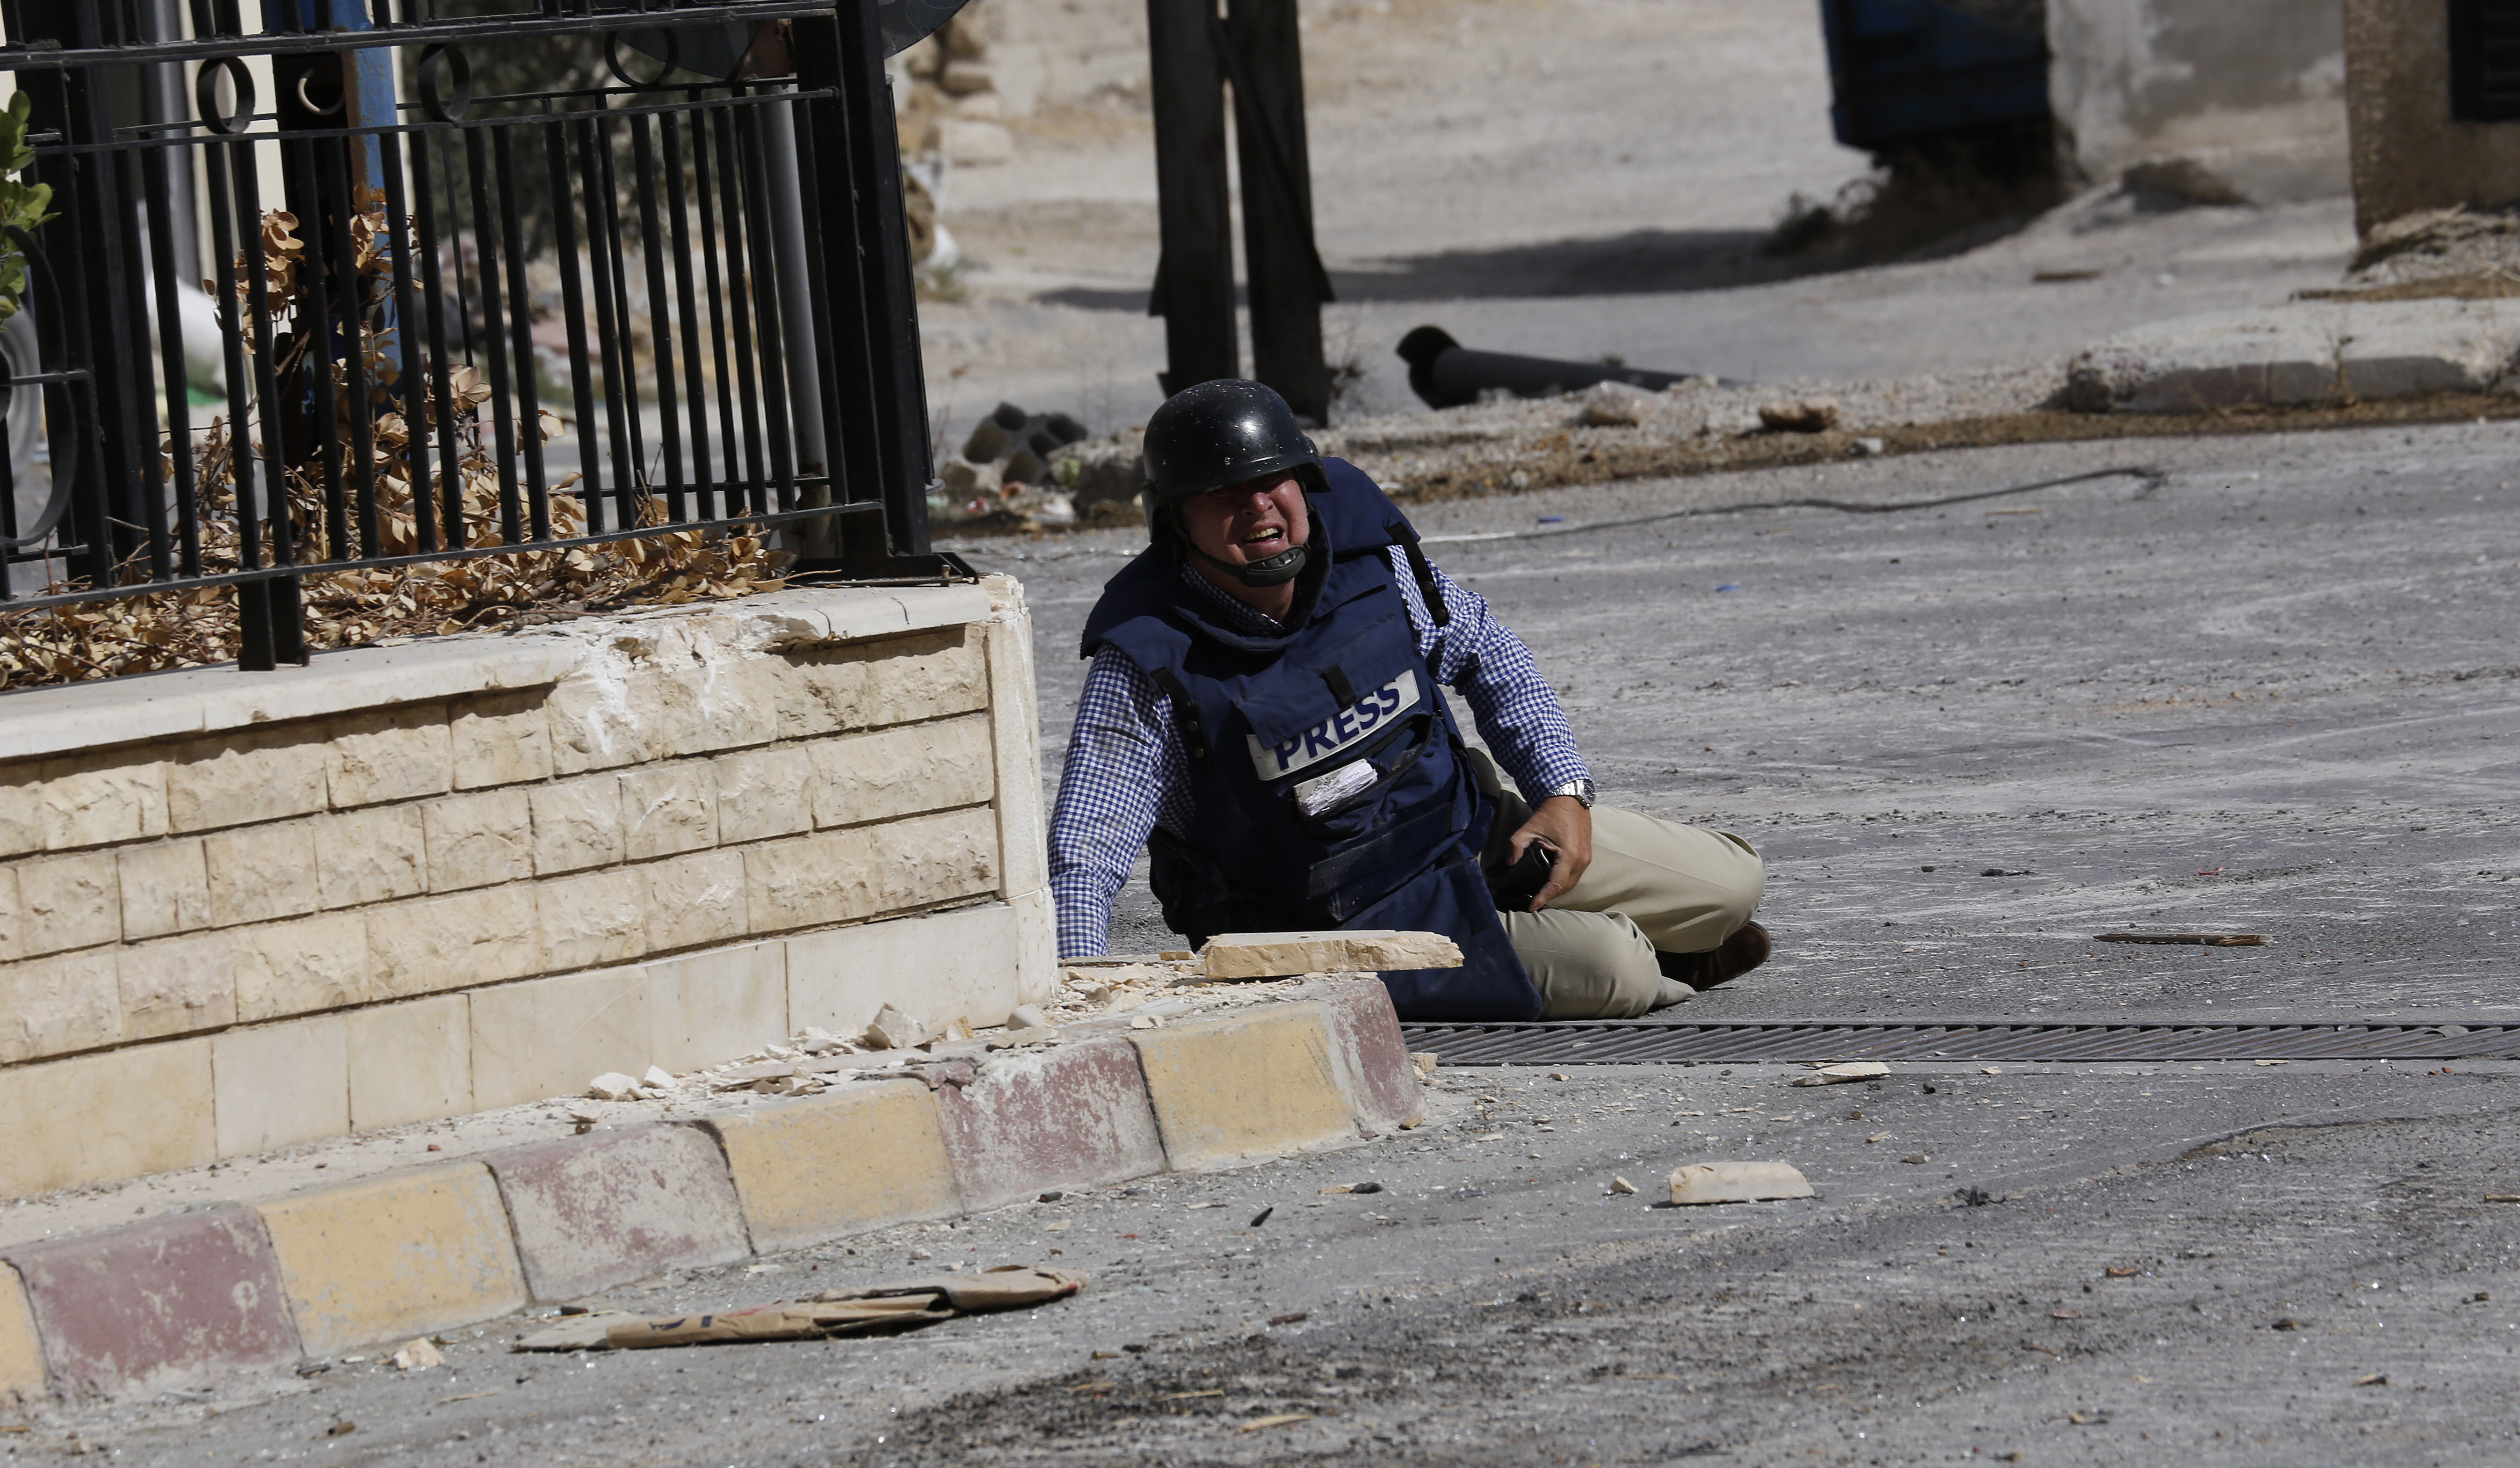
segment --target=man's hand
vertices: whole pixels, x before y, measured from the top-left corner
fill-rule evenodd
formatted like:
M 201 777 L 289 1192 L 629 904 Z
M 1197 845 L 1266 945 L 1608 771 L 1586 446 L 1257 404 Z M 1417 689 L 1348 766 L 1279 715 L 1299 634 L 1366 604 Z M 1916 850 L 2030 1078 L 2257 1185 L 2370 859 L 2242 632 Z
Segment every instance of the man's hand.
M 1589 809 L 1572 797 L 1558 796 L 1545 800 L 1510 839 L 1508 860 L 1518 860 L 1535 839 L 1557 854 L 1552 876 L 1532 902 L 1530 911 L 1539 911 L 1559 895 L 1572 889 L 1589 865 L 1592 854 L 1592 823 Z

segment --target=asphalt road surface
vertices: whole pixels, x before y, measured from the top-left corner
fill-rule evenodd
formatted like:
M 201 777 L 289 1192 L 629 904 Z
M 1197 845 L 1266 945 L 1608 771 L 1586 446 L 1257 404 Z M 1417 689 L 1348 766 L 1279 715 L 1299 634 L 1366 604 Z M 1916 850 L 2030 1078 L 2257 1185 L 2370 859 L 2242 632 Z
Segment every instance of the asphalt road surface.
M 0 1452 L 40 1457 L 97 1445 L 139 1463 L 857 1464 L 1071 1463 L 2473 1463 L 2520 1460 L 2520 1203 L 2519 1064 L 2236 1063 L 2168 1065 L 1902 1064 L 1875 1084 L 1795 1089 L 1779 1065 L 1444 1069 L 1418 1131 L 1224 1174 L 1165 1177 L 657 1283 L 603 1304 L 704 1308 L 963 1264 L 1050 1262 L 1094 1276 L 1076 1300 L 891 1339 L 560 1357 L 507 1354 L 515 1321 L 455 1339 L 446 1368 L 403 1375 L 371 1360 L 44 1420 Z M 1768 858 L 1775 961 L 1682 1016 L 2509 1020 L 2520 856 L 2508 828 L 2520 780 L 2520 502 L 2509 428 L 2457 428 L 2018 448 L 1437 505 L 1417 516 L 1432 537 L 1437 558 L 1520 630 L 1563 694 L 1607 801 L 1745 833 Z M 968 546 L 975 561 L 1025 575 L 1037 612 L 1053 770 L 1079 677 L 1074 633 L 1125 543 L 1113 537 Z M 1724 1156 L 1790 1160 L 1816 1182 L 1816 1200 L 1693 1210 L 1652 1206 L 1674 1165 Z M 1750 509 L 1588 530 L 1594 522 L 1792 497 L 1919 501 L 2113 467 L 2156 472 L 1913 510 Z M 2125 948 L 2089 940 L 2121 927 L 2267 933 L 2259 948 Z M 1124 901 L 1121 946 L 1163 941 L 1141 890 Z

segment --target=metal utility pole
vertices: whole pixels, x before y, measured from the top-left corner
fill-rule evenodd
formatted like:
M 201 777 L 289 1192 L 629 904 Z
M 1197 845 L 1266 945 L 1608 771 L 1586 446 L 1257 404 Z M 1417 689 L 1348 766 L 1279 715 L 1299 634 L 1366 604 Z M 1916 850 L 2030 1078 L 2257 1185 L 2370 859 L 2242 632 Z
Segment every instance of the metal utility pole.
M 1238 375 L 1224 90 L 1232 84 L 1255 377 L 1282 392 L 1298 413 L 1318 423 L 1328 420 L 1328 377 L 1323 353 L 1319 306 L 1333 297 L 1314 244 L 1295 0 L 1229 0 L 1221 17 L 1215 0 L 1148 0 L 1162 252 L 1148 311 L 1166 318 L 1168 369 L 1160 379 L 1167 393 L 1206 381 Z

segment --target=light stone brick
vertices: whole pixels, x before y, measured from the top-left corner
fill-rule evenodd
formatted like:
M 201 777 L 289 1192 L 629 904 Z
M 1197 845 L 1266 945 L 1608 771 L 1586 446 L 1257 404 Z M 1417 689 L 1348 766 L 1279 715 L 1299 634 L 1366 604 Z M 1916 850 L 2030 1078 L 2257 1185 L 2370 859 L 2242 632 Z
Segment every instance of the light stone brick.
M 177 832 L 194 832 L 312 813 L 326 808 L 326 754 L 322 731 L 308 722 L 271 728 L 240 731 L 187 743 L 170 762 L 166 772 L 169 824 Z
M 812 1027 L 842 1034 L 857 1034 L 889 1003 L 936 1024 L 965 1017 L 976 1025 L 996 1024 L 1027 997 L 1018 990 L 1019 935 L 1015 912 L 1007 904 L 993 903 L 950 911 L 889 919 L 788 938 L 788 1033 Z
M 428 890 L 427 847 L 421 806 L 390 805 L 325 816 L 313 822 L 321 902 L 326 909 L 338 909 L 416 895 Z
M 659 952 L 731 940 L 747 932 L 747 884 L 745 858 L 742 851 L 724 850 L 684 855 L 638 869 L 648 881 L 646 930 L 649 952 Z
M 990 624 L 986 634 L 991 694 L 989 716 L 995 752 L 995 795 L 999 817 L 1002 861 L 1001 894 L 1012 898 L 1048 888 L 1047 817 L 1043 807 L 1040 746 L 1040 711 L 1028 616 L 1016 615 Z
M 748 922 L 752 933 L 768 934 L 821 926 L 957 900 L 993 892 L 996 885 L 996 828 L 993 812 L 979 808 L 744 848 Z
M 61 1189 L 207 1164 L 216 1159 L 209 1038 L 203 1037 L 127 1047 L 108 1053 L 0 1071 L 0 1197 L 22 1197 Z
M 29 957 L 115 941 L 121 937 L 118 866 L 112 851 L 98 851 L 78 855 L 17 863 L 20 952 Z
M 313 820 L 294 820 L 212 834 L 203 841 L 213 924 L 220 926 L 261 922 L 317 911 L 321 904 L 321 888 L 316 861 Z
M 123 1033 L 115 949 L 100 949 L 0 965 L 0 1065 L 118 1043 Z
M 543 882 L 536 899 L 547 970 L 559 972 L 623 963 L 641 957 L 648 950 L 648 926 L 651 916 L 649 875 L 645 869 L 624 868 Z
M 609 1071 L 638 1076 L 648 1065 L 652 1036 L 645 968 L 633 966 L 499 986 L 471 993 L 472 1066 L 475 1106 L 487 1110 L 554 1096 L 582 1094 L 592 1078 Z
M 986 708 L 988 700 L 987 670 L 977 628 L 955 627 L 814 650 L 795 659 L 808 699 L 783 714 L 783 733 L 795 737 L 837 729 L 861 729 L 950 715 Z
M 615 864 L 625 859 L 618 776 L 602 773 L 531 789 L 529 796 L 533 826 L 535 871 L 542 876 Z
M 77 757 L 48 761 L 41 767 L 43 837 L 46 849 L 63 850 L 143 840 L 164 835 L 167 831 L 166 763 L 161 759 L 143 759 L 127 757 Z
M 697 665 L 660 669 L 656 674 L 656 697 L 662 720 L 657 747 L 660 754 L 687 756 L 766 744 L 781 736 L 780 707 L 800 695 L 802 680 L 787 658 L 779 656 L 743 656 L 720 649 Z
M 374 998 L 400 998 L 523 977 L 541 970 L 541 958 L 534 891 L 530 885 L 523 884 L 366 910 Z
M 717 795 L 718 840 L 730 846 L 806 832 L 812 828 L 811 788 L 813 765 L 809 749 L 801 745 L 722 756 L 714 761 Z
M 0 769 L 0 858 L 43 850 L 42 789 L 37 777 L 40 766 L 31 760 Z
M 978 714 L 820 741 L 809 747 L 815 774 L 812 800 L 817 827 L 866 824 L 922 812 L 988 803 L 994 791 L 995 755 L 986 714 Z
M 25 920 L 21 896 L 18 874 L 14 866 L 0 863 L 0 964 L 22 957 L 25 950 Z
M 143 1040 L 230 1026 L 236 1018 L 235 940 L 228 933 L 206 933 L 123 947 L 118 954 L 118 983 L 124 1040 Z
M 471 1065 L 470 998 L 458 993 L 356 1010 L 345 1016 L 348 1053 L 349 1125 L 354 1132 L 470 1114 L 474 1108 Z
M 237 1021 L 252 1023 L 364 1003 L 375 995 L 367 940 L 368 918 L 361 913 L 338 913 L 281 923 L 255 925 L 226 931 L 234 946 Z
M 221 1158 L 243 1156 L 326 1137 L 346 1135 L 350 1128 L 347 1031 L 343 1016 L 331 1015 L 269 1026 L 233 1030 L 211 1037 L 216 1148 Z
M 553 686 L 544 706 L 555 775 L 564 775 L 646 762 L 664 748 L 655 738 L 661 724 L 660 684 L 652 674 L 634 670 L 616 657 L 607 657 Z
M 434 893 L 452 892 L 528 878 L 535 873 L 532 804 L 525 789 L 503 789 L 431 801 L 419 805 L 425 832 L 428 890 Z
M 706 762 L 687 761 L 651 766 L 626 772 L 619 778 L 625 853 L 630 860 L 643 860 L 714 847 L 717 842 L 716 793 L 713 772 Z
M 536 688 L 473 696 L 454 703 L 450 725 L 454 788 L 468 790 L 547 780 L 553 773 L 552 741 L 544 711 L 547 690 Z
M 452 753 L 446 704 L 431 702 L 354 715 L 327 729 L 328 793 L 333 808 L 342 809 L 447 793 L 452 787 Z
M 680 1074 L 728 1061 L 789 1035 L 785 943 L 773 941 L 688 955 L 647 964 L 649 1011 L 653 1029 L 650 1062 Z
M 211 919 L 203 843 L 197 838 L 122 849 L 116 854 L 122 939 L 132 940 L 168 936 L 207 926 Z

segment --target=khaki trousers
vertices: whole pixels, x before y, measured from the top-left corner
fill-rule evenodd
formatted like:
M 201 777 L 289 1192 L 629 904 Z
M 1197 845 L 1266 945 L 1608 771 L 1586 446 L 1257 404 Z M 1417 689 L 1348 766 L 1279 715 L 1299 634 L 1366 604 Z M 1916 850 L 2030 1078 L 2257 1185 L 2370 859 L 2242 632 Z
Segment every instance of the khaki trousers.
M 1764 893 L 1764 868 L 1752 845 L 1737 834 L 1681 825 L 1614 807 L 1596 806 L 1593 815 L 1594 859 L 1574 888 L 1538 913 L 1500 912 L 1508 939 L 1544 998 L 1544 1019 L 1630 1018 L 1687 999 L 1694 990 L 1661 975 L 1655 950 L 1682 953 L 1712 949 L 1749 921 Z M 1506 790 L 1488 848 L 1493 860 L 1529 815 L 1529 807 L 1512 790 Z

